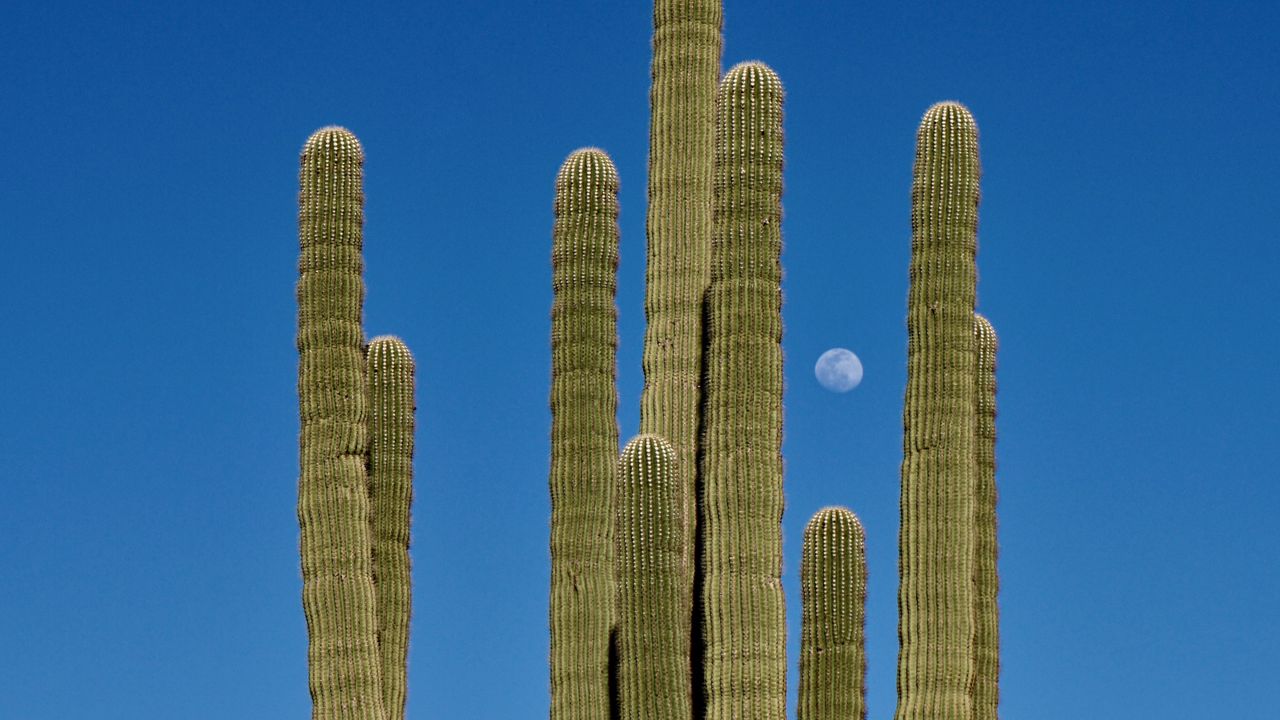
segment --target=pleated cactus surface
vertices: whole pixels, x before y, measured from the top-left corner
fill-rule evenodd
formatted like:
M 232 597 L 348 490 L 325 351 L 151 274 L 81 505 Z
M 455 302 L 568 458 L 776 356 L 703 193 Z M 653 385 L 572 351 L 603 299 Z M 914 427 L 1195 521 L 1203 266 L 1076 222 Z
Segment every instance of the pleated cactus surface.
M 974 520 L 975 541 L 974 580 L 975 621 L 973 710 L 975 720 L 995 720 L 998 716 L 999 690 L 999 593 L 997 526 L 997 498 L 995 453 L 996 433 L 996 360 L 998 342 L 995 330 L 986 317 L 976 313 L 974 327 L 976 344 L 976 441 L 975 513 Z
M 743 63 L 729 71 L 720 84 L 717 99 L 711 287 L 708 293 L 704 353 L 705 373 L 699 507 L 701 546 L 701 634 L 705 644 L 703 662 L 707 719 L 755 718 L 785 719 L 786 691 L 785 602 L 781 583 L 782 557 L 783 470 L 781 450 L 783 378 L 781 298 L 781 208 L 783 149 L 783 88 L 776 74 L 762 63 Z
M 613 570 L 612 503 L 618 448 L 616 373 L 616 273 L 618 262 L 618 176 L 609 157 L 597 149 L 576 150 L 566 159 L 557 177 L 552 257 L 554 301 L 552 312 L 551 466 L 550 475 L 551 514 L 551 719 L 556 720 L 606 720 L 610 717 L 609 636 L 613 621 Z
M 653 435 L 639 435 L 628 443 L 618 459 L 615 533 L 617 717 L 626 720 L 687 720 L 692 717 L 692 692 L 690 672 L 690 624 L 692 596 L 687 517 L 688 498 L 680 474 L 677 455 L 668 441 Z
M 975 348 L 973 324 L 976 284 L 975 257 L 979 175 L 976 126 L 968 110 L 956 103 L 941 103 L 927 110 L 919 128 L 912 191 L 912 247 L 908 304 L 908 373 L 904 414 L 904 456 L 901 481 L 898 704 L 896 720 L 971 719 L 972 715 L 973 651 L 973 592 L 975 460 Z
M 798 720 L 864 720 L 866 713 L 865 607 L 867 590 L 866 550 L 864 529 L 854 513 L 842 507 L 829 507 L 821 510 L 812 517 L 805 529 L 801 565 L 802 627 L 799 698 L 797 710 Z

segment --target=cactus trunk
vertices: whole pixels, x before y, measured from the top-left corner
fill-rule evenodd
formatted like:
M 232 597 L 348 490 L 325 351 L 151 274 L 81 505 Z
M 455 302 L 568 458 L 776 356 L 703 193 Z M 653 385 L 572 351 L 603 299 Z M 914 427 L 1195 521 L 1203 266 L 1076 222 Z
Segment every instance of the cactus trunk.
M 979 176 L 976 126 L 968 110 L 955 103 L 940 103 L 927 111 L 919 129 L 912 192 L 912 249 L 908 306 L 908 375 L 904 413 L 904 453 L 901 494 L 898 703 L 896 720 L 971 719 L 973 670 L 973 593 L 975 458 L 975 360 L 973 322 L 976 287 L 975 253 Z
M 616 375 L 616 272 L 618 261 L 618 178 L 611 160 L 601 150 L 578 150 L 565 161 L 557 178 L 553 238 L 552 380 L 551 401 L 552 418 L 550 487 L 551 503 L 551 720 L 608 720 L 610 716 L 609 638 L 613 617 L 613 579 L 612 498 L 618 450 Z
M 324 128 L 308 139 L 301 157 L 299 222 L 301 251 L 297 289 L 300 417 L 300 470 L 298 508 L 304 608 L 309 636 L 309 670 L 314 720 L 383 719 L 376 596 L 373 578 L 367 469 L 368 433 L 362 322 L 363 287 L 362 233 L 363 229 L 362 150 L 354 136 L 342 128 Z
M 655 0 L 652 71 L 647 224 L 647 256 L 645 310 L 647 320 L 643 360 L 645 383 L 641 400 L 640 431 L 668 439 L 678 453 L 689 497 L 696 497 L 697 450 L 702 369 L 702 320 L 704 296 L 709 284 L 715 98 L 721 51 L 722 8 L 720 0 Z M 691 508 L 689 542 L 693 542 L 696 519 Z
M 743 63 L 726 74 L 717 95 L 714 215 L 711 284 L 707 302 L 700 510 L 702 581 L 700 618 L 705 646 L 703 665 L 708 720 L 784 720 L 786 699 L 785 603 L 781 584 L 783 489 L 781 445 L 783 377 L 781 299 L 782 85 L 771 69 L 759 63 Z

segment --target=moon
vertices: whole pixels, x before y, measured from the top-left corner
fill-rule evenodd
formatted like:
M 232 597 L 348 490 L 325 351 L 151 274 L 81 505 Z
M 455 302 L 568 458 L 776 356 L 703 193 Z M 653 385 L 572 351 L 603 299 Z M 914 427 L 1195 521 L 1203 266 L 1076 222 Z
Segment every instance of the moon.
M 850 391 L 859 385 L 863 377 L 863 367 L 858 357 L 848 349 L 842 348 L 832 348 L 822 354 L 815 365 L 815 375 L 819 383 L 826 389 L 832 392 L 843 393 Z

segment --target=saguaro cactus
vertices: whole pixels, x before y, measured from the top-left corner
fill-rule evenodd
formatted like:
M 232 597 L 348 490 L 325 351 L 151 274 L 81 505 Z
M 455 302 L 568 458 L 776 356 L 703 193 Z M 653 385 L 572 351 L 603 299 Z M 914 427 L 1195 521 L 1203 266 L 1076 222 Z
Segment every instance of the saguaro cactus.
M 786 689 L 785 606 L 781 583 L 783 490 L 782 429 L 781 210 L 783 150 L 782 114 L 783 88 L 776 74 L 762 63 L 743 63 L 727 72 L 717 93 L 712 276 L 707 305 L 704 357 L 706 385 L 703 406 L 699 511 L 702 571 L 700 623 L 705 644 L 704 667 L 708 719 L 785 718 Z
M 413 435 L 413 360 L 400 340 L 379 338 L 370 347 L 367 365 L 363 340 L 363 151 L 355 136 L 343 128 L 331 127 L 318 130 L 305 144 L 301 157 L 299 231 L 301 250 L 297 288 L 299 371 L 298 388 L 301 424 L 298 511 L 304 607 L 309 637 L 309 677 L 314 720 L 398 720 L 403 717 L 405 665 L 410 604 L 408 555 Z
M 973 592 L 975 465 L 975 363 L 973 322 L 976 287 L 975 255 L 979 175 L 976 126 L 970 113 L 958 103 L 940 103 L 927 110 L 919 129 L 912 192 L 912 249 L 908 306 L 908 374 L 904 415 L 904 453 L 901 496 L 899 627 L 900 642 L 897 720 L 962 719 L 972 718 L 973 648 Z
M 865 694 L 866 657 L 864 644 L 866 581 L 865 538 L 862 524 L 851 511 L 837 506 L 821 509 L 812 517 L 805 530 L 802 549 L 801 574 L 802 600 L 802 642 L 798 714 L 799 720 L 864 720 L 866 715 Z
M 557 176 L 552 258 L 555 299 L 552 312 L 551 547 L 551 717 L 555 720 L 606 720 L 610 717 L 609 636 L 613 621 L 613 578 L 612 499 L 618 448 L 616 374 L 616 271 L 618 263 L 618 179 L 612 161 L 600 150 L 586 149 L 569 155 Z

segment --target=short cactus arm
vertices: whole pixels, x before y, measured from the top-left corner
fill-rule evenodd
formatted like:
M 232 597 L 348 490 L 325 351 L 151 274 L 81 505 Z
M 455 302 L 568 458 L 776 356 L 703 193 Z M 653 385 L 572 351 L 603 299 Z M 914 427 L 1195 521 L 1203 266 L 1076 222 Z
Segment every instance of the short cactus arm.
M 550 472 L 551 520 L 550 672 L 552 720 L 607 720 L 610 716 L 609 635 L 613 620 L 613 587 L 612 499 L 618 451 L 616 372 L 616 272 L 618 261 L 618 177 L 609 156 L 597 149 L 576 150 L 565 161 L 557 177 L 552 255 L 554 300 L 552 311 L 551 466 Z
M 367 400 L 361 323 L 364 292 L 362 249 L 363 201 L 362 178 L 363 152 L 355 136 L 342 128 L 325 128 L 310 136 L 301 157 L 299 230 L 301 249 L 297 289 L 299 370 L 298 387 L 301 419 L 298 506 L 304 608 L 309 636 L 309 668 L 314 720 L 384 720 L 377 639 L 377 614 L 369 521 Z
M 701 623 L 705 649 L 703 664 L 708 720 L 750 719 L 785 720 L 786 700 L 785 602 L 781 583 L 783 490 L 782 433 L 783 362 L 782 351 L 780 233 L 783 153 L 783 88 L 776 74 L 764 64 L 752 62 L 739 65 L 727 72 L 717 92 L 714 215 L 711 285 L 708 291 L 699 513 L 702 553 Z
M 370 443 L 368 469 L 370 485 L 373 565 L 378 607 L 378 633 L 383 699 L 387 720 L 403 720 L 406 695 L 406 667 L 411 607 L 410 523 L 413 492 L 413 461 L 415 418 L 415 363 L 409 349 L 399 338 L 384 336 L 371 341 L 366 352 L 370 410 L 369 425 Z
M 997 720 L 999 699 L 999 621 L 997 560 L 998 556 L 996 507 L 997 495 L 995 450 L 996 436 L 996 359 L 998 344 L 996 333 L 990 322 L 981 315 L 975 315 L 976 366 L 976 477 L 974 586 L 975 600 L 975 679 L 973 696 L 974 720 Z
M 904 453 L 901 490 L 899 622 L 900 650 L 898 668 L 899 701 L 895 720 L 971 720 L 973 669 L 973 597 L 975 445 L 975 361 L 973 320 L 976 285 L 975 257 L 979 175 L 977 128 L 968 110 L 956 103 L 942 103 L 929 108 L 919 128 L 912 189 L 912 247 L 908 304 L 908 374 L 904 412 Z
M 639 435 L 627 444 L 619 457 L 615 523 L 616 635 L 618 714 L 620 720 L 691 720 L 690 619 L 692 604 L 686 519 L 690 500 L 684 492 L 675 451 L 667 441 L 654 435 Z
M 865 536 L 861 523 L 853 513 L 844 508 L 830 507 L 821 510 L 811 519 L 804 533 L 801 564 L 802 628 L 798 720 L 864 720 L 866 715 L 865 692 L 866 657 L 864 640 L 866 581 Z

